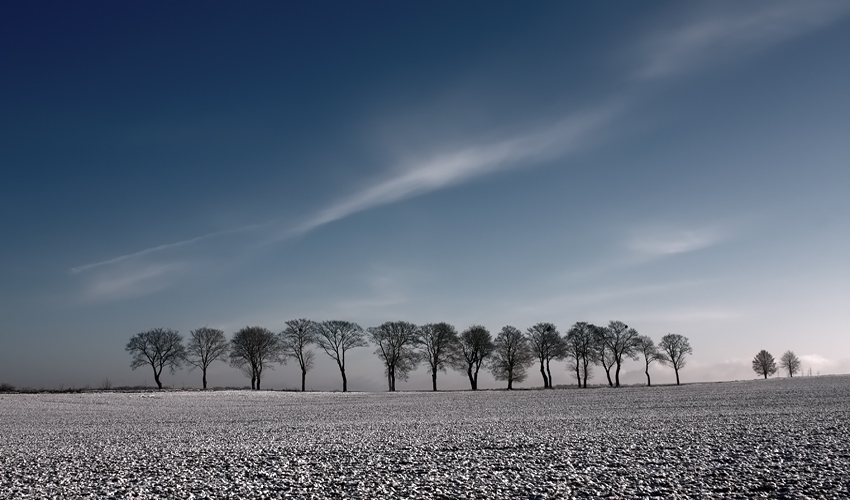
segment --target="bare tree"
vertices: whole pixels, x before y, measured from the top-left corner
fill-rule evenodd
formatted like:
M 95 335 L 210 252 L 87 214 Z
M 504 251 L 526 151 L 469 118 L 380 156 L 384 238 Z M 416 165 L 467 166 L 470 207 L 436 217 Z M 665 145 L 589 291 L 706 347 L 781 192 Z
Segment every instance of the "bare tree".
M 452 360 L 452 366 L 459 371 L 465 370 L 468 376 L 472 391 L 477 390 L 478 372 L 485 361 L 493 352 L 494 346 L 490 332 L 484 327 L 480 325 L 473 325 L 462 332 L 459 337 L 459 341 L 457 345 L 457 357 Z
M 663 354 L 663 358 L 658 358 L 660 362 L 671 365 L 675 372 L 677 385 L 680 385 L 679 370 L 686 365 L 686 357 L 693 354 L 693 350 L 689 343 L 688 338 L 678 334 L 668 334 L 663 336 L 659 344 L 659 347 Z
M 595 326 L 584 322 L 576 322 L 568 331 L 565 338 L 566 353 L 572 358 L 571 367 L 575 371 L 578 384 L 579 387 L 587 388 L 587 383 L 595 357 L 594 352 L 594 332 Z
M 131 363 L 132 370 L 147 365 L 152 367 L 155 381 L 159 389 L 163 389 L 160 376 L 165 366 L 169 367 L 172 373 L 180 367 L 186 356 L 186 352 L 182 342 L 182 338 L 175 329 L 155 328 L 150 330 L 133 335 L 124 349 L 133 356 Z
M 609 387 L 615 387 L 610 372 L 615 363 L 614 355 L 608 347 L 609 343 L 607 339 L 609 335 L 609 330 L 604 327 L 592 325 L 593 337 L 593 343 L 594 359 L 600 363 L 605 371 Z
M 386 322 L 377 327 L 371 327 L 367 329 L 369 340 L 378 346 L 375 353 L 383 360 L 388 383 L 388 390 L 393 393 L 396 389 L 396 379 L 407 380 L 409 372 L 415 369 L 420 359 L 417 348 L 421 341 L 418 328 L 412 323 L 401 321 L 397 322 Z
M 775 374 L 777 370 L 777 366 L 774 358 L 767 350 L 761 350 L 754 358 L 752 362 L 752 368 L 758 375 L 762 375 L 766 379 L 771 375 Z
M 280 333 L 280 338 L 285 355 L 294 358 L 298 361 L 301 371 L 301 390 L 303 393 L 306 389 L 306 374 L 312 368 L 314 361 L 314 351 L 307 349 L 311 344 L 315 343 L 317 326 L 315 322 L 307 319 L 286 320 L 286 328 Z
M 620 384 L 619 377 L 624 358 L 638 359 L 636 340 L 639 335 L 636 330 L 619 321 L 610 321 L 608 325 L 606 334 L 603 338 L 607 348 L 610 353 L 616 367 L 615 374 L 615 386 L 619 388 Z
M 647 379 L 647 386 L 651 386 L 651 380 L 649 372 L 649 367 L 652 362 L 657 361 L 662 361 L 665 359 L 665 355 L 659 349 L 651 338 L 645 335 L 637 336 L 636 343 L 638 352 L 643 355 L 645 362 L 645 372 Z
M 217 360 L 226 362 L 229 349 L 229 344 L 223 331 L 218 329 L 206 327 L 202 327 L 191 331 L 186 348 L 186 362 L 194 368 L 200 368 L 202 371 L 202 379 L 203 389 L 207 389 L 207 370 L 211 363 Z
M 369 346 L 364 338 L 364 333 L 361 327 L 355 323 L 346 321 L 332 320 L 322 322 L 317 324 L 316 337 L 316 343 L 321 348 L 337 363 L 341 374 L 343 385 L 343 392 L 347 392 L 347 380 L 345 368 L 345 355 L 346 351 L 358 347 L 364 347 Z
M 428 369 L 432 376 L 432 383 L 433 391 L 437 391 L 437 372 L 441 371 L 445 372 L 457 350 L 458 336 L 456 329 L 452 325 L 443 322 L 423 325 L 420 329 L 421 341 L 421 349 L 423 357 L 428 362 Z
M 231 340 L 230 359 L 231 364 L 251 376 L 251 389 L 261 390 L 262 374 L 265 368 L 273 368 L 273 363 L 286 363 L 283 354 L 283 346 L 278 336 L 268 329 L 258 326 L 246 326 L 234 334 Z
M 567 355 L 567 347 L 556 328 L 552 323 L 539 323 L 527 329 L 527 337 L 529 340 L 531 348 L 540 365 L 540 372 L 543 378 L 544 384 L 544 388 L 552 388 L 552 379 L 550 366 L 551 360 L 564 359 Z
M 496 380 L 503 380 L 508 382 L 507 389 L 512 391 L 514 382 L 522 382 L 527 376 L 527 367 L 536 361 L 528 340 L 519 329 L 509 325 L 502 328 L 494 342 L 494 350 L 489 365 L 491 372 Z
M 781 356 L 779 365 L 783 370 L 788 371 L 789 377 L 793 377 L 796 372 L 800 371 L 801 363 L 800 359 L 797 357 L 793 351 L 788 350 Z

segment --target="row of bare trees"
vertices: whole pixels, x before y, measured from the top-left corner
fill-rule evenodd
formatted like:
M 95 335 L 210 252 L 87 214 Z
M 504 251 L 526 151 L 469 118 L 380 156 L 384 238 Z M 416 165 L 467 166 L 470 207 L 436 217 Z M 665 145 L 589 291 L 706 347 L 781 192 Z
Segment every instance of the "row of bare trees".
M 778 368 L 782 368 L 790 377 L 801 370 L 801 361 L 791 349 L 787 351 L 781 356 L 778 367 L 775 359 L 767 350 L 761 350 L 754 358 L 752 362 L 752 367 L 755 372 L 766 379 L 777 372 Z
M 432 378 L 432 390 L 437 391 L 437 374 L 450 368 L 466 373 L 472 390 L 478 390 L 478 373 L 483 368 L 489 369 L 496 380 L 506 381 L 508 389 L 527 378 L 529 368 L 537 362 L 545 389 L 553 387 L 551 363 L 566 360 L 579 385 L 586 388 L 594 366 L 600 365 L 604 369 L 609 386 L 619 387 L 621 367 L 625 359 L 644 359 L 647 385 L 651 385 L 649 368 L 653 361 L 669 365 L 674 369 L 679 384 L 679 371 L 692 351 L 687 338 L 676 334 L 665 335 L 658 344 L 619 321 L 610 321 L 606 328 L 583 322 L 576 323 L 562 336 L 552 323 L 538 323 L 523 332 L 513 326 L 504 326 L 494 339 L 488 329 L 476 324 L 460 332 L 448 323 L 431 323 L 418 326 L 405 321 L 389 322 L 365 330 L 355 323 L 337 320 L 317 322 L 305 319 L 286 321 L 286 328 L 278 334 L 257 325 L 239 329 L 229 341 L 221 330 L 205 327 L 191 331 L 186 344 L 176 330 L 157 328 L 134 335 L 125 348 L 133 357 L 131 368 L 151 365 L 158 388 L 162 387 L 160 376 L 164 368 L 177 369 L 184 363 L 203 372 L 203 388 L 207 387 L 207 369 L 216 360 L 227 361 L 251 379 L 251 389 L 260 389 L 264 369 L 295 359 L 301 370 L 301 391 L 306 390 L 306 376 L 315 361 L 312 346 L 317 346 L 335 361 L 340 371 L 343 392 L 347 392 L 346 353 L 355 348 L 376 345 L 375 353 L 383 363 L 389 391 L 396 391 L 396 380 L 403 380 L 423 362 Z

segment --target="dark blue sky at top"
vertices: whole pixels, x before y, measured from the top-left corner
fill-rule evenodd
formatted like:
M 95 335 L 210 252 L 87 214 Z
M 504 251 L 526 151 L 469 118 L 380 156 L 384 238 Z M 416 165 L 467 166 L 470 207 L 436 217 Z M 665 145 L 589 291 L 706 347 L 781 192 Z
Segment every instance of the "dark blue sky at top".
M 336 315 L 371 325 L 392 319 L 486 323 L 494 331 L 509 322 L 555 321 L 563 331 L 573 321 L 619 319 L 636 324 L 657 337 L 674 328 L 701 340 L 705 366 L 730 360 L 711 335 L 723 330 L 730 339 L 753 334 L 739 349 L 750 350 L 776 329 L 787 324 L 781 351 L 806 316 L 818 316 L 823 337 L 796 350 L 835 370 L 850 351 L 832 356 L 824 348 L 850 318 L 838 305 L 847 298 L 848 201 L 850 85 L 848 10 L 839 3 L 654 3 L 380 2 L 321 3 L 131 2 L 112 3 L 22 2 L 0 5 L 0 235 L 0 338 L 24 360 L 46 343 L 58 346 L 48 358 L 57 362 L 72 345 L 100 343 L 113 378 L 131 377 L 122 348 L 129 334 L 156 325 L 188 330 L 206 323 L 228 329 L 256 322 L 277 330 L 290 317 Z M 424 175 L 398 197 L 369 191 L 407 172 Z M 799 316 L 767 320 L 770 304 L 800 304 Z M 455 177 L 445 158 L 472 158 Z M 585 133 L 557 132 L 573 119 Z M 0 368 L 3 380 L 16 370 Z

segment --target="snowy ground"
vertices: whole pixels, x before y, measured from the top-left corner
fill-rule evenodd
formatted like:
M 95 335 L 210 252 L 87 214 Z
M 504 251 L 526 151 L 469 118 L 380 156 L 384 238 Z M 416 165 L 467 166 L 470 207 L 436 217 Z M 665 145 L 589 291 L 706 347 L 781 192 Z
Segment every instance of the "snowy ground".
M 207 392 L 43 394 L 0 394 L 0 498 L 158 497 L 177 498 L 378 498 L 554 498 L 600 495 L 612 497 L 850 498 L 850 376 L 836 376 L 664 387 L 576 390 L 374 394 Z

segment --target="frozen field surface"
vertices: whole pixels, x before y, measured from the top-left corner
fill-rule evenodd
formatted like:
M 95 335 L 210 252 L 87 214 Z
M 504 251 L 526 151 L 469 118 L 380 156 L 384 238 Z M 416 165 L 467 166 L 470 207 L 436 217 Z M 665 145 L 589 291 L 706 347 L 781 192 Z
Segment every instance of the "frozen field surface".
M 850 498 L 850 376 L 836 376 L 664 387 L 576 390 L 369 394 L 362 393 L 204 392 L 41 394 L 0 394 L 0 498 L 561 498 L 599 496 L 614 498 L 652 497 L 753 498 Z

